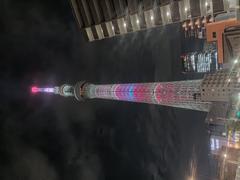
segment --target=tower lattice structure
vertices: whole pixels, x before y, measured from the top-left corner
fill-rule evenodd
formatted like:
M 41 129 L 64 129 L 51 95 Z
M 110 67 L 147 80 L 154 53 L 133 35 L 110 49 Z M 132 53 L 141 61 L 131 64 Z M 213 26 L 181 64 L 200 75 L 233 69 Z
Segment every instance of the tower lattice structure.
M 107 84 L 99 85 L 88 83 L 84 81 L 80 81 L 74 86 L 66 84 L 52 88 L 41 88 L 33 87 L 32 92 L 41 92 L 58 94 L 66 97 L 73 96 L 80 101 L 87 99 L 103 99 L 144 103 L 161 105 L 194 110 L 209 112 L 213 104 L 218 104 L 226 102 L 233 102 L 234 97 L 240 93 L 240 76 L 239 72 L 233 71 L 222 70 L 215 73 L 205 75 L 203 79 L 195 80 L 164 82 L 140 83 L 116 84 Z
M 110 84 L 102 85 L 86 84 L 82 90 L 82 97 L 87 98 L 93 99 L 94 98 L 114 100 L 136 102 L 154 104 L 169 106 L 188 109 L 204 111 L 208 111 L 211 103 L 207 102 L 202 102 L 200 98 L 200 87 L 202 80 L 195 80 L 191 81 L 179 81 L 171 82 L 141 83 L 119 84 Z

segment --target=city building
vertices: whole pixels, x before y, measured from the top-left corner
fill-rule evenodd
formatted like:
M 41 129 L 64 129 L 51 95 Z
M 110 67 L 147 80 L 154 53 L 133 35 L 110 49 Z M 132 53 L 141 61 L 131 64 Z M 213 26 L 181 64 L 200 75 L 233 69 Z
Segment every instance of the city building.
M 238 127 L 237 129 L 234 127 L 229 127 L 231 123 L 231 122 L 228 121 L 224 124 L 209 124 L 208 131 L 209 129 L 210 139 L 210 146 L 211 154 L 218 154 L 221 149 L 223 146 L 240 150 L 240 130 Z
M 217 59 L 217 51 L 213 49 L 214 50 L 210 50 L 202 52 L 192 52 L 181 56 L 181 59 L 183 67 L 183 72 L 192 73 L 199 73 L 216 72 L 219 68 L 219 67 Z
M 213 16 L 220 13 L 228 11 L 233 6 L 231 0 L 178 0 L 174 1 L 170 0 L 71 0 L 71 4 L 73 8 L 74 15 L 80 29 L 87 39 L 89 41 L 98 40 L 137 31 L 178 22 L 194 19 L 198 17 Z
M 240 159 L 239 160 L 240 154 L 240 150 L 238 149 L 233 148 L 229 147 L 223 145 L 220 149 L 219 147 L 218 153 L 212 155 L 215 160 L 216 162 L 217 160 L 217 178 L 220 180 L 237 180 L 237 179 L 239 175 L 239 171 Z
M 240 53 L 240 22 L 239 25 L 239 26 L 230 27 L 226 29 L 225 30 L 222 37 L 223 37 L 223 52 L 224 60 L 227 61 L 225 60 L 237 59 L 239 57 Z
M 210 138 L 210 146 L 211 154 L 214 155 L 218 155 L 220 152 L 222 147 L 227 146 L 228 142 L 228 141 L 227 137 L 221 136 L 211 135 Z
M 218 63 L 220 64 L 224 64 L 229 62 L 229 60 L 233 60 L 232 59 L 228 57 L 224 58 L 224 46 L 228 46 L 228 39 L 235 36 L 231 35 L 230 29 L 229 31 L 228 28 L 235 27 L 235 28 L 240 25 L 240 21 L 239 21 L 235 18 L 230 18 L 232 19 L 228 19 L 215 22 L 206 24 L 206 32 L 207 42 L 212 43 L 210 42 L 215 42 L 217 43 L 218 59 Z M 239 32 L 238 30 L 238 37 L 240 37 Z M 239 47 L 239 45 L 237 46 L 233 46 L 235 47 Z M 225 34 L 223 33 L 226 31 L 227 31 Z M 238 42 L 240 41 L 236 41 L 234 42 Z M 222 38 L 225 37 L 224 39 Z M 225 44 L 224 42 L 225 40 Z M 238 52 L 239 54 L 239 51 Z

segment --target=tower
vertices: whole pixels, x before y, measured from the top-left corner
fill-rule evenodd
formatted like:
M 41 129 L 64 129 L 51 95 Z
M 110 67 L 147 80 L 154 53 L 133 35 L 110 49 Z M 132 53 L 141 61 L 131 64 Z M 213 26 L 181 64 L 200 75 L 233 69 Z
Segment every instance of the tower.
M 49 88 L 42 88 L 32 87 L 32 93 L 40 92 L 58 94 L 65 97 L 71 96 L 76 98 L 78 101 L 82 101 L 86 99 L 96 99 L 94 98 L 134 102 L 154 104 L 202 111 L 209 112 L 212 106 L 213 111 L 221 105 L 227 102 L 228 106 L 222 106 L 224 110 L 223 116 L 231 115 L 238 112 L 240 85 L 240 74 L 234 70 L 230 71 L 222 70 L 212 74 L 206 74 L 204 78 L 199 80 L 190 80 L 182 81 L 164 82 L 142 83 L 116 84 L 111 84 L 99 85 L 88 83 L 84 81 L 80 81 L 74 86 L 66 84 L 59 87 Z
M 77 99 L 81 99 L 78 97 L 79 95 L 84 99 L 91 99 L 96 98 L 114 100 L 136 102 L 154 104 L 176 107 L 204 111 L 208 111 L 210 103 L 208 102 L 201 102 L 200 95 L 200 87 L 202 80 L 194 80 L 192 81 L 187 81 L 165 82 L 143 83 L 117 84 L 96 85 L 94 84 L 83 84 L 85 85 L 77 84 L 75 87 L 75 92 L 81 92 L 76 94 Z
M 176 107 L 204 111 L 208 111 L 211 103 L 209 102 L 202 102 L 200 96 L 201 95 L 200 88 L 202 80 L 194 80 L 192 81 L 185 81 L 165 82 L 143 83 L 119 84 L 114 84 L 98 85 L 92 84 L 85 82 L 79 82 L 74 86 L 67 85 L 63 85 L 59 87 L 51 88 L 35 88 L 31 90 L 34 92 L 49 92 L 61 95 L 66 97 L 69 96 L 75 96 L 76 100 L 82 101 L 86 99 L 92 99 L 96 98 L 114 100 L 136 102 L 154 104 Z

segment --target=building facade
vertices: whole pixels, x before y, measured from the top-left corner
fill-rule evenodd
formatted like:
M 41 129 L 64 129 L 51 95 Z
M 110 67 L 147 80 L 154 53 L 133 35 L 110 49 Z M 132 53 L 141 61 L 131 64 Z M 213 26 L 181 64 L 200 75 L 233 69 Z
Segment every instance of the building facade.
M 190 73 L 203 73 L 216 72 L 219 68 L 217 57 L 217 51 L 215 50 L 208 50 L 210 51 L 198 52 L 192 52 L 181 56 L 181 59 L 183 67 L 183 72 Z
M 84 35 L 85 35 L 88 41 L 98 40 L 137 31 L 177 22 L 184 21 L 188 19 L 194 19 L 194 18 L 212 15 L 227 11 L 230 7 L 230 0 L 158 0 L 71 0 L 74 14 L 79 27 Z

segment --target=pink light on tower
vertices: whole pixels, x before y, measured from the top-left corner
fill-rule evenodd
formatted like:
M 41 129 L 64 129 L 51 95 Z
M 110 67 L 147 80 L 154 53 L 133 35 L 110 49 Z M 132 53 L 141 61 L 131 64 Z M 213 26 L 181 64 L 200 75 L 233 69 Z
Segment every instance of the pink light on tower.
M 33 86 L 31 89 L 31 92 L 34 94 L 39 92 L 50 93 L 54 93 L 54 88 L 47 87 L 45 88 L 38 88 L 37 86 Z
M 39 92 L 39 91 L 38 87 L 34 86 L 32 87 L 31 88 L 31 92 L 34 94 L 38 92 Z

